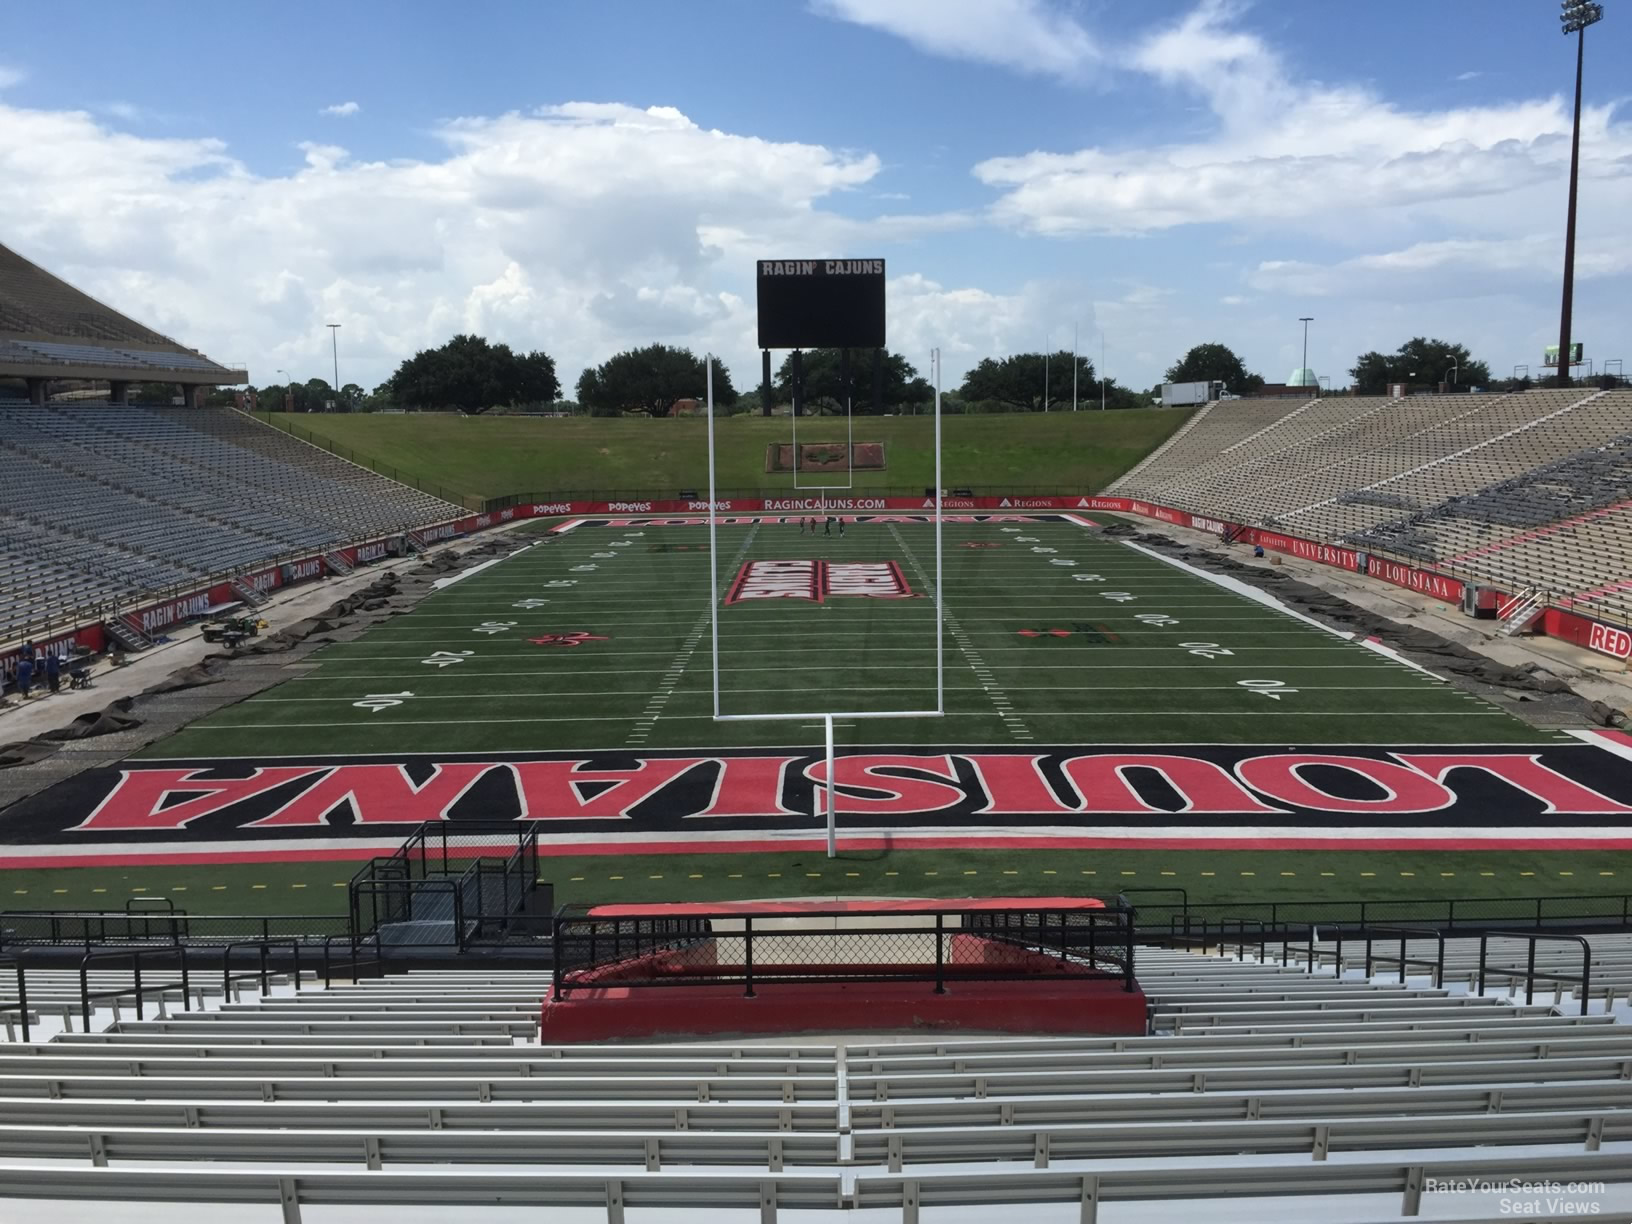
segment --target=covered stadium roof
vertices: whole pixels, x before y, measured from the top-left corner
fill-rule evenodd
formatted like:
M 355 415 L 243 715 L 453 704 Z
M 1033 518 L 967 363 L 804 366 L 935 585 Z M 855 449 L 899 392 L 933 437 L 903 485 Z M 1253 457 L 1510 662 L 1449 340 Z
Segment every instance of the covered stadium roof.
M 166 382 L 217 385 L 247 382 L 246 370 L 228 367 L 182 345 L 104 305 L 6 247 L 0 245 L 0 376 L 35 378 Z

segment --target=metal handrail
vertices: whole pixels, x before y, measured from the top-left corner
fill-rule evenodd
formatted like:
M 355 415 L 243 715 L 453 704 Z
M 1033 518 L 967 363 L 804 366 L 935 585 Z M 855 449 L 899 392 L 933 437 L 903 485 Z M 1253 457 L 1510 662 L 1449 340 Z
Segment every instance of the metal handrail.
M 143 1003 L 145 994 L 153 991 L 162 992 L 180 987 L 184 1010 L 190 1010 L 190 987 L 187 960 L 188 949 L 182 946 L 167 948 L 152 948 L 96 951 L 87 952 L 81 960 L 79 969 L 81 1012 L 85 1032 L 90 1032 L 93 1001 L 99 999 L 119 999 L 134 995 L 137 1020 L 144 1018 Z M 89 988 L 89 968 L 93 961 L 128 958 L 132 968 L 132 988 L 91 992 Z M 142 962 L 145 957 L 172 955 L 177 958 L 181 974 L 180 981 L 144 985 L 142 981 Z
M 0 969 L 10 965 L 15 969 L 17 999 L 15 1007 L 20 1017 L 22 1038 L 25 1043 L 31 1042 L 31 1018 L 27 996 L 26 975 L 22 958 L 0 958 Z M 0 1015 L 13 1010 L 13 1006 L 0 1006 Z
M 1526 986 L 1525 1005 L 1533 1003 L 1534 984 L 1537 979 L 1565 985 L 1579 985 L 1581 989 L 1580 998 L 1580 1016 L 1589 1014 L 1591 946 L 1584 936 L 1544 932 L 1506 931 L 1491 931 L 1481 934 L 1477 979 L 1479 995 L 1484 995 L 1487 978 L 1487 945 L 1490 938 L 1508 938 L 1525 940 L 1527 944 L 1527 959 L 1524 974 Z M 1582 949 L 1582 969 L 1579 977 L 1537 969 L 1535 964 L 1537 945 L 1540 940 L 1577 943 Z
M 1445 954 L 1445 937 L 1443 932 L 1429 928 L 1400 926 L 1370 928 L 1363 932 L 1366 946 L 1365 975 L 1368 980 L 1371 976 L 1374 963 L 1398 963 L 1401 986 L 1406 984 L 1408 966 L 1426 967 L 1433 971 L 1433 987 L 1440 988 L 1443 983 Z M 1437 954 L 1433 960 L 1406 956 L 1407 940 L 1412 937 L 1437 940 Z M 1399 936 L 1399 956 L 1373 955 L 1373 938 L 1378 935 Z
M 297 940 L 269 940 L 263 939 L 254 941 L 237 941 L 221 946 L 222 960 L 222 984 L 223 998 L 228 997 L 233 983 L 258 978 L 261 997 L 270 994 L 269 952 L 272 947 L 286 947 L 291 949 L 294 978 L 297 988 L 300 980 L 300 946 Z M 252 948 L 258 950 L 258 967 L 254 970 L 233 975 L 231 971 L 232 951 L 241 948 Z

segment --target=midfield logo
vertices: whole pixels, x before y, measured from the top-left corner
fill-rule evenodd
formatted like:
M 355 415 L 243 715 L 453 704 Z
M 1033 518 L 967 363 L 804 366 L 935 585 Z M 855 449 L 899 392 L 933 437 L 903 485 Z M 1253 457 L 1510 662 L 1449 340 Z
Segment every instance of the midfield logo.
M 564 633 L 547 633 L 539 637 L 528 639 L 530 643 L 543 646 L 576 647 L 584 642 L 611 640 L 607 637 L 590 634 L 586 631 L 575 631 Z
M 726 597 L 726 604 L 776 599 L 796 599 L 820 603 L 831 597 L 858 597 L 888 599 L 912 598 L 914 594 L 896 562 L 829 562 L 821 560 L 762 560 L 749 562 L 743 566 Z

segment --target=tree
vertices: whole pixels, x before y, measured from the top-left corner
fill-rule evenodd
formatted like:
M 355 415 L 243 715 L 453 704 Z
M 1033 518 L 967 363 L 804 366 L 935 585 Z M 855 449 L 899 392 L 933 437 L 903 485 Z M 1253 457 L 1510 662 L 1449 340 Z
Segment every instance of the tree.
M 1263 377 L 1248 372 L 1240 358 L 1228 347 L 1219 343 L 1208 343 L 1193 347 L 1184 357 L 1167 371 L 1167 381 L 1171 383 L 1196 382 L 1223 383 L 1230 392 L 1239 395 L 1248 394 L 1262 389 L 1264 382 Z
M 423 350 L 401 364 L 382 389 L 396 402 L 423 408 L 455 408 L 472 416 L 495 406 L 551 404 L 561 395 L 553 360 L 538 350 L 518 357 L 506 344 L 491 344 L 484 337 L 460 334 L 438 349 Z
M 844 413 L 847 395 L 843 382 L 841 350 L 836 348 L 817 348 L 802 352 L 804 395 L 802 411 Z M 903 355 L 885 350 L 883 356 L 881 411 L 889 411 L 893 407 L 920 404 L 933 397 L 933 390 Z M 852 350 L 848 397 L 855 414 L 870 414 L 873 410 L 873 354 L 864 350 Z M 794 395 L 791 353 L 782 363 L 776 374 L 774 388 L 779 402 L 791 402 Z
M 1021 353 L 998 360 L 986 358 L 967 373 L 958 394 L 963 401 L 991 401 L 1002 404 L 1013 411 L 1044 411 L 1070 405 L 1072 398 L 1072 354 L 1065 350 L 1046 355 L 1039 353 Z M 1086 356 L 1077 356 L 1076 361 L 1078 396 L 1085 401 L 1091 390 L 1097 399 L 1097 386 L 1093 365 Z
M 707 389 L 704 361 L 687 349 L 655 344 L 616 354 L 601 365 L 584 371 L 577 384 L 577 398 L 593 415 L 605 416 L 637 411 L 655 417 L 668 415 L 680 400 L 691 399 L 703 400 Z M 738 399 L 727 369 L 717 358 L 714 363 L 713 384 L 715 404 L 730 405 Z
M 1453 381 L 1459 385 L 1484 386 L 1491 382 L 1487 363 L 1473 360 L 1465 346 L 1434 339 L 1414 337 L 1390 355 L 1372 351 L 1361 354 L 1350 372 L 1356 395 L 1383 395 L 1390 384 L 1434 384 Z

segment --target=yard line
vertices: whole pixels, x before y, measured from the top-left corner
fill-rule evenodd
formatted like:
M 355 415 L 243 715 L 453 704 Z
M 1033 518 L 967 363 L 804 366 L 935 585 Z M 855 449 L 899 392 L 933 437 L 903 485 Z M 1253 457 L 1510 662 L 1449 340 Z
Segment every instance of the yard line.
M 528 699 L 571 697 L 646 698 L 646 690 L 611 691 L 603 688 L 583 691 L 554 690 L 546 695 L 530 692 L 507 693 L 484 690 L 478 694 L 464 693 L 416 695 L 412 700 L 470 700 L 473 695 L 495 700 L 515 698 Z M 1299 692 L 1444 691 L 1425 684 L 1377 685 L 1299 686 Z M 1052 692 L 1136 692 L 1149 690 L 1149 685 L 1106 686 L 1102 685 L 1028 685 L 1025 693 Z M 1012 704 L 997 685 L 946 686 L 946 692 L 987 693 L 998 706 Z M 1163 690 L 1169 692 L 1222 692 L 1239 694 L 1245 691 L 1233 684 L 1214 685 L 1164 685 Z M 329 697 L 262 698 L 263 703 L 284 703 L 354 702 L 354 694 Z M 806 691 L 795 687 L 772 688 L 724 688 L 721 692 L 738 695 L 777 694 Z M 710 690 L 670 690 L 648 700 L 661 709 L 668 696 L 697 697 L 712 695 Z M 823 685 L 823 692 L 870 692 L 878 690 L 876 685 Z M 905 691 L 929 690 L 929 684 L 900 686 Z

